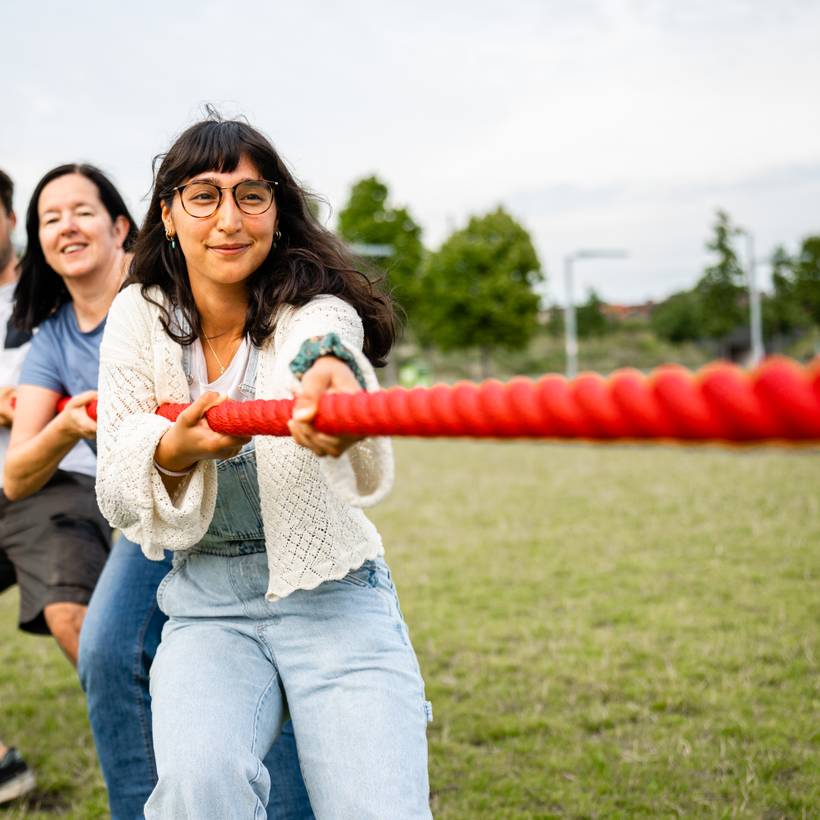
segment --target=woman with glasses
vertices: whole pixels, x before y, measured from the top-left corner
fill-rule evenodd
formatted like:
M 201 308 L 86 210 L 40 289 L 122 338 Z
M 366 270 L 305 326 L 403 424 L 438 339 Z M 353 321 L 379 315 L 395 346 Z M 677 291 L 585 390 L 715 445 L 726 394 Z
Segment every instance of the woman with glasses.
M 377 531 L 359 508 L 383 497 L 392 481 L 392 454 L 386 439 L 343 439 L 317 432 L 310 423 L 322 393 L 376 388 L 373 366 L 382 364 L 395 335 L 392 305 L 354 266 L 341 244 L 312 217 L 306 196 L 266 138 L 246 123 L 211 118 L 186 130 L 161 160 L 127 286 L 112 305 L 101 353 L 98 496 L 107 519 L 141 544 L 147 557 L 160 560 L 164 548 L 174 549 L 174 568 L 159 587 L 158 600 L 169 617 L 151 674 L 158 783 L 146 806 L 146 817 L 261 817 L 270 789 L 260 761 L 289 713 L 296 734 L 301 768 L 317 818 L 429 818 L 426 731 L 430 709 Z M 227 396 L 235 400 L 282 398 L 297 394 L 290 438 L 229 436 L 211 430 L 204 413 Z M 192 401 L 174 424 L 155 414 L 160 403 Z
M 143 807 L 156 782 L 151 735 L 151 709 L 147 675 L 166 619 L 155 603 L 157 587 L 170 568 L 170 557 L 147 562 L 137 545 L 121 537 L 109 554 L 111 530 L 97 507 L 94 488 L 97 426 L 85 409 L 96 398 L 100 345 L 110 305 L 123 283 L 128 254 L 138 231 L 119 192 L 104 173 L 90 164 L 66 164 L 46 172 L 34 190 L 26 218 L 27 240 L 12 317 L 23 331 L 38 329 L 23 365 L 3 485 L 4 492 L 14 501 L 4 509 L 2 548 L 15 559 L 21 594 L 21 622 L 29 631 L 51 632 L 75 665 L 88 698 L 89 715 L 114 820 L 132 820 L 143 816 Z M 292 732 L 288 731 L 266 759 L 277 786 L 269 817 L 284 820 L 312 817 L 298 766 Z M 57 403 L 65 394 L 73 397 L 58 415 Z

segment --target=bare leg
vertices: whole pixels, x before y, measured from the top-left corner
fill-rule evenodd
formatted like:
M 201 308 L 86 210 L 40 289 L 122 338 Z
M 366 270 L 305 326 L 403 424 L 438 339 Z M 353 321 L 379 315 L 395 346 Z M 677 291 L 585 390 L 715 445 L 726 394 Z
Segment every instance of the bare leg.
M 72 664 L 76 667 L 78 655 L 80 631 L 87 611 L 87 605 L 66 602 L 49 604 L 45 607 L 43 612 L 46 623 L 58 644 Z

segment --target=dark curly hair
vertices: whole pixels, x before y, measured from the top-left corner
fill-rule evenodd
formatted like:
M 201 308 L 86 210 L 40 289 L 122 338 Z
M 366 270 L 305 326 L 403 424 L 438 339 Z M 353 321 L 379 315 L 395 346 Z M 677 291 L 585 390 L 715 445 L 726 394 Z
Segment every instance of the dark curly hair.
M 189 345 L 203 332 L 190 286 L 186 261 L 180 247 L 172 248 L 166 240 L 160 204 L 171 207 L 175 188 L 203 171 L 232 172 L 244 156 L 254 164 L 264 179 L 276 181 L 275 193 L 280 237 L 261 266 L 246 280 L 248 303 L 244 332 L 260 347 L 273 331 L 279 307 L 285 305 L 301 306 L 320 294 L 334 294 L 354 307 L 362 319 L 365 337 L 364 352 L 375 366 L 383 366 L 396 334 L 396 320 L 391 298 L 357 268 L 343 243 L 319 223 L 309 207 L 311 197 L 294 178 L 268 138 L 242 120 L 224 120 L 211 108 L 206 119 L 185 130 L 168 151 L 154 158 L 154 183 L 149 207 L 135 245 L 127 284 L 140 283 L 144 297 L 159 307 L 164 331 L 179 344 Z M 191 330 L 187 334 L 172 322 L 169 307 L 151 298 L 148 291 L 151 286 L 159 286 L 168 303 L 181 311 Z

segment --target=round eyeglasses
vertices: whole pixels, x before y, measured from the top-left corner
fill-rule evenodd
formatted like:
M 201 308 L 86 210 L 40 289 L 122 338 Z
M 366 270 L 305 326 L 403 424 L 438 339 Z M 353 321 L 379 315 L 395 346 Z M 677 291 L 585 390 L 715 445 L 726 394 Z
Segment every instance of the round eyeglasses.
M 210 182 L 191 182 L 172 189 L 178 191 L 183 209 L 191 216 L 197 218 L 206 218 L 215 214 L 222 202 L 223 191 L 230 190 L 238 208 L 244 213 L 250 215 L 259 215 L 269 210 L 274 202 L 274 188 L 278 183 L 274 181 L 262 180 L 245 180 L 233 186 L 220 187 Z

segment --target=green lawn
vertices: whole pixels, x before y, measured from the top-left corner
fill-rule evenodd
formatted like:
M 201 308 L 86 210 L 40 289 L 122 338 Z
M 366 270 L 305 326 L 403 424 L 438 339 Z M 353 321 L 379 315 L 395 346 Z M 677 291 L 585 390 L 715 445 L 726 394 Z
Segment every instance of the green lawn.
M 398 477 L 394 495 L 373 513 L 381 529 L 436 715 L 429 732 L 434 816 L 438 818 L 655 817 L 815 817 L 820 815 L 820 697 L 818 672 L 820 607 L 820 457 L 818 451 L 583 446 L 409 441 L 397 443 Z M 16 592 L 0 595 L 0 736 L 20 746 L 36 768 L 41 787 L 31 802 L 0 812 L 0 817 L 103 817 L 106 804 L 78 687 L 71 670 L 51 643 L 14 632 Z

